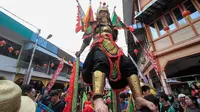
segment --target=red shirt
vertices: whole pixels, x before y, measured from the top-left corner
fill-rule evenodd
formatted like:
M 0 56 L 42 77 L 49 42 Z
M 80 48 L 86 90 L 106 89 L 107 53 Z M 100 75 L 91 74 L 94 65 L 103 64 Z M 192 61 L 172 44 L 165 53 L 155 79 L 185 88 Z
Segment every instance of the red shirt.
M 199 98 L 200 90 L 195 89 L 197 90 L 192 90 L 191 93 L 192 95 L 197 97 L 198 96 Z
M 92 101 L 85 101 L 84 103 L 84 107 L 83 112 L 94 112 L 93 106 L 92 103 L 93 105 Z

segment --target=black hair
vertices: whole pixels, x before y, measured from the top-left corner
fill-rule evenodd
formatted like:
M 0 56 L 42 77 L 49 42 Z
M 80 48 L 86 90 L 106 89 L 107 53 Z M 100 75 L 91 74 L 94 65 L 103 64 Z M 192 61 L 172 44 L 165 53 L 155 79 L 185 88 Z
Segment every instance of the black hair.
M 91 98 L 92 96 L 91 92 L 87 92 L 87 95 L 90 95 Z
M 0 80 L 7 80 L 4 76 L 0 76 Z
M 146 86 L 142 86 L 141 88 L 142 92 L 146 92 L 146 91 L 150 90 L 150 87 Z
M 174 96 L 170 94 L 169 93 L 168 97 L 170 103 L 173 103 L 174 101 Z M 169 99 L 170 96 L 172 98 Z
M 126 93 L 126 96 L 127 98 L 130 97 L 130 93 Z
M 120 96 L 120 98 L 126 98 L 126 94 L 125 93 L 121 93 Z
M 192 84 L 195 88 L 195 89 L 199 89 L 195 82 L 194 82 L 190 85 L 192 86 Z M 192 90 L 194 90 L 192 87 L 191 87 Z
M 55 95 L 59 96 L 59 91 L 57 90 L 52 90 L 49 95 L 50 96 L 55 96 Z
M 163 93 L 164 94 L 161 94 L 160 98 L 162 98 L 166 101 L 170 100 L 169 99 L 167 95 Z
M 153 95 L 147 95 L 149 96 L 145 96 L 144 98 L 149 101 L 153 103 L 154 103 L 154 106 L 155 104 L 158 108 L 158 110 L 160 110 L 159 107 L 160 107 L 159 104 L 159 99 L 157 98 Z M 151 110 L 147 107 L 143 107 L 141 110 L 141 112 L 151 112 Z
M 22 92 L 22 96 L 27 96 L 27 93 L 31 93 L 29 92 L 33 91 L 31 90 L 35 88 L 31 85 L 25 84 L 27 85 L 23 85 L 21 86 Z
M 58 92 L 61 93 L 64 91 L 61 89 L 57 89 Z
M 195 106 L 195 107 L 199 109 L 200 108 L 198 102 L 197 103 L 197 98 L 194 96 L 190 95 L 188 96 L 192 101 L 192 102 Z

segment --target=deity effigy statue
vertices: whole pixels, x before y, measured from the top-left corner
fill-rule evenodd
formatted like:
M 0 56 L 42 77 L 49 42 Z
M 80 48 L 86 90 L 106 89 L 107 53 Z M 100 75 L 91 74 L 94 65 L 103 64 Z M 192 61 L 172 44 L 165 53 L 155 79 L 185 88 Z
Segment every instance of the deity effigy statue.
M 108 109 L 103 100 L 103 94 L 105 83 L 105 78 L 107 78 L 111 87 L 114 91 L 119 91 L 123 89 L 128 85 L 130 88 L 132 92 L 133 96 L 136 101 L 136 105 L 139 107 L 145 106 L 152 110 L 156 109 L 155 108 L 155 105 L 151 102 L 148 101 L 143 98 L 141 93 L 140 82 L 137 75 L 137 70 L 136 68 L 130 59 L 126 56 L 124 54 L 122 50 L 116 43 L 116 41 L 118 37 L 118 31 L 115 27 L 111 22 L 110 18 L 110 14 L 107 5 L 103 5 L 98 8 L 96 15 L 96 20 L 91 22 L 89 26 L 83 36 L 83 42 L 81 47 L 79 51 L 76 52 L 76 56 L 79 57 L 84 50 L 89 44 L 91 48 L 89 53 L 88 54 L 83 65 L 82 74 L 82 78 L 85 83 L 92 85 L 93 89 L 93 97 L 94 110 L 98 112 L 108 112 Z M 93 38 L 93 41 L 91 45 L 90 44 L 90 43 Z

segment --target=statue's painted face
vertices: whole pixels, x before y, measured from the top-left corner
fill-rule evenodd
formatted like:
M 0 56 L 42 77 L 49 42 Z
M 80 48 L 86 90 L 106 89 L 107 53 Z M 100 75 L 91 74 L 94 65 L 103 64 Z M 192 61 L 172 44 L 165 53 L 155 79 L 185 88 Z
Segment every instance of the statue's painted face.
M 108 11 L 104 10 L 101 10 L 99 13 L 102 18 L 105 18 L 106 17 L 107 19 L 108 15 Z

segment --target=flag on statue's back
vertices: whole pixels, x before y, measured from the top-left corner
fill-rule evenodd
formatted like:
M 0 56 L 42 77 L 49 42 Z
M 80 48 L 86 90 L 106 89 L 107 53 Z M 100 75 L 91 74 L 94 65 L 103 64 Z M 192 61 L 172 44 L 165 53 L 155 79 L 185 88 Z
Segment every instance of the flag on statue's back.
M 82 8 L 79 2 L 78 1 L 78 0 L 77 1 L 78 4 L 77 9 L 78 7 L 77 20 L 76 29 L 75 30 L 77 34 L 81 29 L 83 32 L 84 28 L 84 24 L 83 20 L 85 16 L 85 13 Z
M 119 18 L 115 11 L 113 12 L 112 21 L 111 19 L 112 24 L 115 28 L 119 29 L 123 28 L 121 29 L 126 29 L 126 25 L 121 21 L 120 16 Z
M 120 17 L 117 15 L 115 11 L 113 13 L 111 22 L 114 27 L 118 29 L 124 29 L 132 31 L 131 32 L 135 30 L 131 27 L 126 25 L 122 22 Z
M 88 27 L 89 27 L 91 21 L 92 23 L 94 20 L 92 7 L 90 2 L 89 8 L 88 6 L 88 10 L 83 20 L 84 24 L 84 30 L 85 32 Z

